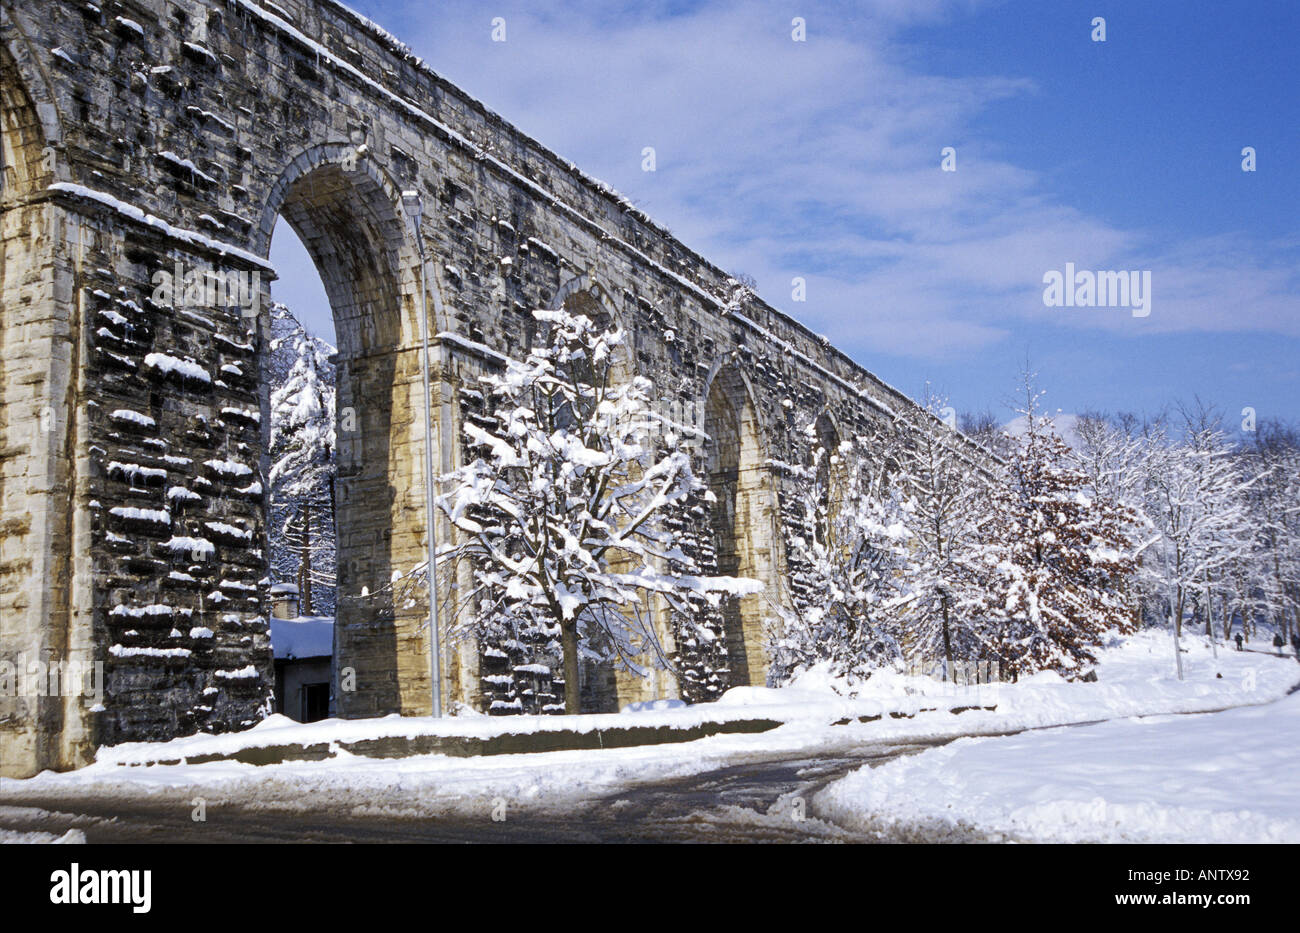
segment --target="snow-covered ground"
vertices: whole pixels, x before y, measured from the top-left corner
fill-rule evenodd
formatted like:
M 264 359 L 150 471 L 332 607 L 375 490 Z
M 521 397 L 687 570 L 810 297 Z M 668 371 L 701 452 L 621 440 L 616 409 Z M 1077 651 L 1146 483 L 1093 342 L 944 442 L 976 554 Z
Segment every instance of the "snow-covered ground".
M 869 743 L 1004 732 L 1023 728 L 1271 703 L 1300 679 L 1300 667 L 1293 658 L 1220 649 L 1217 660 L 1202 639 L 1187 639 L 1186 681 L 1175 679 L 1171 643 L 1167 635 L 1143 632 L 1107 649 L 1098 668 L 1099 682 L 1068 684 L 1047 673 L 1010 685 L 957 688 L 920 678 L 877 674 L 853 697 L 835 694 L 843 685 L 813 673 L 781 691 L 747 687 L 730 691 L 719 703 L 701 707 L 655 709 L 604 716 L 527 718 L 467 716 L 441 721 L 391 717 L 379 720 L 296 724 L 279 717 L 243 734 L 184 738 L 160 745 L 105 748 L 93 765 L 67 774 L 45 773 L 24 781 L 0 780 L 0 804 L 36 795 L 46 799 L 154 795 L 189 799 L 197 789 L 209 800 L 232 800 L 287 812 L 333 807 L 347 813 L 425 816 L 447 813 L 486 814 L 499 800 L 534 810 L 566 808 L 639 784 L 689 775 L 748 760 L 834 753 Z M 325 761 L 256 766 L 226 760 L 204 764 L 121 767 L 124 763 L 289 741 L 326 741 L 394 734 L 494 734 L 538 728 L 601 728 L 616 724 L 680 724 L 689 720 L 770 717 L 786 724 L 765 733 L 721 735 L 686 743 L 632 748 L 464 758 L 430 755 L 393 760 L 356 757 L 343 752 Z M 904 794 L 911 781 L 899 780 L 857 803 L 857 784 L 836 785 L 822 797 L 837 817 L 854 820 L 866 805 L 911 818 L 931 803 L 919 789 Z M 1190 787 L 1203 780 L 1254 791 L 1257 769 L 1275 767 L 1262 733 L 1256 753 L 1244 754 L 1229 772 L 1200 770 L 1213 748 L 1181 779 Z M 996 762 L 1000 742 L 1033 742 L 1028 738 L 964 741 L 905 760 L 898 767 L 940 767 L 954 751 L 979 746 Z M 1037 801 L 1035 767 L 1022 756 L 1005 770 L 1023 784 L 1022 803 Z M 1108 752 L 1100 750 L 1076 758 L 1105 773 Z M 1093 727 L 1050 734 L 1063 749 Z M 853 781 L 893 774 L 892 763 Z M 1276 704 L 1261 708 L 1259 724 L 1282 708 Z M 1131 759 L 1117 752 L 1116 768 L 1131 768 Z M 887 715 L 898 710 L 916 714 L 908 719 Z M 1009 762 L 1019 746 L 1007 746 Z M 1293 734 L 1278 728 L 1279 741 Z M 951 707 L 969 708 L 957 716 Z
M 1172 644 L 1167 635 L 1147 631 L 1120 641 L 1102 653 L 1096 683 L 1068 683 L 1052 673 L 1042 673 L 1013 684 L 957 686 L 923 677 L 881 671 L 856 688 L 814 670 L 782 689 L 735 687 L 716 703 L 691 706 L 662 702 L 639 704 L 619 714 L 493 717 L 471 713 L 440 719 L 394 716 L 365 720 L 328 720 L 302 725 L 277 714 L 247 731 L 217 735 L 200 734 L 162 743 L 132 743 L 101 749 L 91 771 L 98 773 L 106 765 L 140 765 L 268 746 L 347 742 L 386 737 L 455 736 L 482 739 L 508 734 L 551 732 L 583 733 L 632 726 L 689 729 L 703 724 L 762 718 L 783 723 L 782 733 L 816 736 L 846 718 L 856 728 L 864 717 L 872 739 L 1000 731 L 1158 713 L 1203 711 L 1275 700 L 1300 679 L 1300 667 L 1292 660 L 1253 652 L 1219 651 L 1217 659 L 1202 638 L 1184 639 L 1186 681 L 1175 679 Z
M 80 844 L 86 841 L 85 833 L 78 829 L 72 829 L 62 833 L 45 832 L 37 830 L 17 830 L 0 826 L 0 844 Z M 35 820 L 56 816 L 47 811 L 28 807 L 19 808 L 0 806 L 0 820 L 10 824 L 15 821 L 20 825 L 26 825 Z
M 61 835 L 41 832 L 22 832 L 0 829 L 0 844 L 79 844 L 85 842 L 84 833 L 78 830 L 71 830 Z
M 971 825 L 992 836 L 1035 841 L 1098 842 L 1300 843 L 1300 694 L 1266 706 L 1237 709 L 1208 716 L 1168 716 L 1123 719 L 1080 728 L 1063 728 L 996 738 L 965 738 L 917 756 L 899 758 L 877 767 L 861 770 L 828 786 L 812 803 L 817 814 L 847 828 L 945 823 Z
M 1145 631 L 1115 641 L 1098 653 L 1097 683 L 1069 683 L 1053 673 L 1040 673 L 1014 683 L 959 687 L 929 679 L 879 672 L 857 691 L 856 700 L 840 699 L 835 708 L 850 716 L 855 709 L 872 711 L 939 707 L 940 713 L 900 724 L 902 734 L 913 733 L 920 722 L 946 722 L 955 718 L 941 713 L 945 707 L 979 707 L 960 716 L 958 729 L 941 729 L 926 734 L 1019 729 L 1150 714 L 1199 712 L 1269 702 L 1285 694 L 1300 678 L 1300 668 L 1289 650 L 1284 657 L 1263 653 L 1264 641 L 1255 642 L 1259 650 L 1239 652 L 1199 636 L 1183 637 L 1184 681 L 1177 680 L 1172 640 L 1166 632 Z M 728 692 L 721 702 L 736 705 L 751 702 L 756 709 L 785 695 L 800 694 L 804 703 L 815 709 L 818 696 L 828 711 L 832 707 L 827 698 L 832 689 L 844 689 L 842 685 L 811 672 L 781 691 L 738 688 Z

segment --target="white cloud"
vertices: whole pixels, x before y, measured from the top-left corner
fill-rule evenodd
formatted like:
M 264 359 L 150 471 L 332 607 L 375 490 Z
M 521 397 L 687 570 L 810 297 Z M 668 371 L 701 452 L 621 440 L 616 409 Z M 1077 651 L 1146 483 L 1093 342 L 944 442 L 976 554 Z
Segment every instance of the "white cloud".
M 1067 445 L 1076 450 L 1081 449 L 1084 445 L 1078 433 L 1079 418 L 1077 414 L 1057 412 L 1058 413 L 1042 416 L 1052 424 L 1054 431 Z M 1013 437 L 1020 438 L 1028 433 L 1028 420 L 1026 416 L 1021 415 L 1012 419 L 1004 425 L 1001 430 Z
M 973 2 L 879 0 L 869 4 L 801 10 L 784 4 L 640 5 L 549 11 L 513 4 L 409 6 L 403 37 L 436 69 L 569 160 L 613 184 L 684 241 L 723 267 L 754 275 L 764 296 L 868 363 L 871 351 L 940 359 L 978 349 L 1038 324 L 1145 332 L 1255 330 L 1300 334 L 1295 267 L 1296 246 L 1216 239 L 1169 241 L 1152 230 L 1123 230 L 1053 195 L 1050 179 L 1018 165 L 981 126 L 990 106 L 1037 94 L 1037 88 L 1005 62 L 1002 74 L 956 79 L 927 73 L 904 30 L 933 25 L 955 29 L 981 5 Z M 1080 312 L 1045 308 L 1041 275 L 1068 262 L 1090 269 L 1152 269 L 1154 313 L 1138 323 L 1123 311 Z M 789 279 L 798 274 L 809 282 L 808 303 L 791 303 Z M 507 19 L 508 42 L 490 42 L 490 20 L 499 14 Z M 940 149 L 957 146 L 958 172 L 940 172 Z M 790 41 L 790 17 L 807 18 L 808 42 Z M 656 147 L 658 171 L 641 172 L 642 147 Z

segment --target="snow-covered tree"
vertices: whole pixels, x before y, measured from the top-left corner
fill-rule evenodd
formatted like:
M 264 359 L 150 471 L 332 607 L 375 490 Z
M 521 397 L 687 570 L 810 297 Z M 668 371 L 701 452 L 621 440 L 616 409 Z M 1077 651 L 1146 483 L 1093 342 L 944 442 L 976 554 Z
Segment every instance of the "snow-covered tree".
M 912 571 L 907 581 L 906 624 L 909 656 L 918 659 L 943 658 L 945 676 L 956 678 L 959 661 L 988 660 L 986 594 L 992 572 L 982 530 L 991 517 L 992 464 L 983 467 L 955 433 L 942 426 L 940 415 L 947 406 L 943 399 L 927 391 L 921 411 L 900 426 L 906 429 L 894 436 L 907 439 L 893 446 L 898 465 L 896 488 L 908 504 L 902 517 L 909 534 Z M 1005 437 L 995 445 L 1009 450 Z M 986 449 L 994 443 L 986 437 Z
M 1097 413 L 1084 413 L 1077 418 L 1073 429 L 1079 443 L 1071 450 L 1071 461 L 1085 475 L 1089 492 L 1095 496 L 1105 496 L 1134 508 L 1140 504 L 1145 480 L 1144 464 L 1146 443 L 1142 431 L 1134 418 L 1125 415 L 1112 419 Z
M 1175 635 L 1180 637 L 1186 612 L 1236 561 L 1251 552 L 1255 533 L 1244 496 L 1258 477 L 1243 477 L 1232 454 L 1234 447 L 1216 423 L 1202 417 L 1188 420 L 1183 442 L 1158 444 L 1150 450 L 1147 474 L 1146 512 L 1159 533 L 1158 560 L 1149 564 L 1149 572 L 1157 575 L 1167 600 L 1166 606 Z
M 795 603 L 790 607 L 776 607 L 779 618 L 770 628 L 773 671 L 778 682 L 799 671 L 824 662 L 837 674 L 861 678 L 901 657 L 902 649 L 899 603 L 906 599 L 906 581 L 909 576 L 909 553 L 901 497 L 889 487 L 887 461 L 867 438 L 851 438 L 827 449 L 811 423 L 806 431 L 812 443 L 811 462 L 805 466 L 786 465 L 792 507 L 785 509 L 799 524 L 787 550 Z
M 1213 412 L 1200 405 L 1179 407 L 1182 415 L 1175 430 L 1162 418 L 1142 421 L 1131 415 L 1113 419 L 1083 416 L 1075 427 L 1081 443 L 1074 453 L 1076 465 L 1088 476 L 1089 493 L 1105 492 L 1139 512 L 1131 534 L 1139 544 L 1140 561 L 1131 588 L 1145 618 L 1181 634 L 1185 620 L 1192 617 L 1207 635 L 1228 638 L 1238 620 L 1249 638 L 1256 619 L 1270 619 L 1278 628 L 1285 628 L 1289 604 L 1283 579 L 1296 551 L 1300 489 L 1294 437 L 1284 428 L 1265 422 L 1244 449 L 1230 443 Z
M 307 332 L 284 304 L 273 306 L 271 364 L 275 387 L 271 395 L 270 535 L 273 567 L 278 578 L 298 584 L 302 613 L 332 613 L 334 608 L 336 548 L 333 493 L 335 473 L 335 371 L 328 358 L 335 352 L 332 346 Z
M 984 531 L 989 557 L 997 559 L 987 608 L 1002 667 L 1013 672 L 1052 670 L 1070 679 L 1084 675 L 1096 659 L 1093 651 L 1109 632 L 1131 630 L 1137 621 L 1131 605 L 1123 598 L 1123 580 L 1134 570 L 1133 545 L 1127 534 L 1134 520 L 1128 508 L 1107 497 L 1088 495 L 1087 477 L 1071 463 L 1071 452 L 1039 407 L 1032 376 L 1024 375 L 1024 433 L 1017 438 L 1002 481 L 994 488 L 992 517 Z
M 640 671 L 643 657 L 663 666 L 668 662 L 650 616 L 656 597 L 672 611 L 689 612 L 691 594 L 704 594 L 716 603 L 724 593 L 757 592 L 756 582 L 700 575 L 692 559 L 680 549 L 667 519 L 704 489 L 692 472 L 689 455 L 659 430 L 647 379 L 617 375 L 629 363 L 623 332 L 580 313 L 536 310 L 534 315 L 546 332 L 524 362 L 508 361 L 503 372 L 482 376 L 486 417 L 466 422 L 465 431 L 473 459 L 446 478 L 440 506 L 456 529 L 457 540 L 443 548 L 438 561 L 467 559 L 475 581 L 474 615 L 457 625 L 457 634 L 495 635 L 503 622 L 559 631 L 563 659 L 566 713 L 580 712 L 579 663 L 582 657 Z
M 730 661 L 727 648 L 725 607 L 711 603 L 711 594 L 695 593 L 684 596 L 688 609 L 673 611 L 671 615 L 674 646 L 670 664 L 676 672 L 680 697 L 688 703 L 708 702 L 718 699 L 730 685 Z M 716 567 L 717 561 L 713 520 L 707 493 L 696 493 L 687 498 L 681 509 L 672 510 L 665 518 L 665 527 L 679 540 L 682 550 L 695 556 L 700 567 Z
M 981 412 L 963 412 L 958 416 L 957 423 L 959 430 L 977 444 L 997 457 L 1006 458 L 1012 451 L 1012 440 L 989 410 Z M 934 413 L 939 416 L 940 409 L 936 409 Z
M 1126 536 L 1135 544 L 1134 555 L 1137 561 L 1132 573 L 1122 578 L 1120 584 L 1129 603 L 1140 620 L 1163 602 L 1163 592 L 1158 580 L 1148 569 L 1159 565 L 1158 550 L 1149 551 L 1161 538 L 1147 515 L 1145 497 L 1152 467 L 1163 455 L 1164 435 L 1149 422 L 1143 422 L 1128 413 L 1112 418 L 1096 413 L 1080 414 L 1074 425 L 1076 444 L 1071 450 L 1070 462 L 1087 478 L 1083 490 L 1092 498 L 1116 502 L 1125 508 L 1128 521 Z
M 1248 445 L 1237 458 L 1240 479 L 1244 483 L 1257 476 L 1258 480 L 1243 491 L 1251 525 L 1256 533 L 1253 551 L 1248 560 L 1236 560 L 1233 570 L 1243 623 L 1258 614 L 1270 619 L 1278 630 L 1288 633 L 1300 627 L 1300 434 L 1276 421 L 1260 421 Z

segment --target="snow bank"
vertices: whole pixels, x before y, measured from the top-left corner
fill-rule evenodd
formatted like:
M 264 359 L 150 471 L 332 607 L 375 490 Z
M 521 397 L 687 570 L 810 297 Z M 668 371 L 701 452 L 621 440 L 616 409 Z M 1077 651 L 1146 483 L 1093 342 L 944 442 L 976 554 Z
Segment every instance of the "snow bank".
M 662 727 L 685 730 L 704 725 L 763 718 L 748 711 L 724 710 L 713 705 L 683 706 L 619 714 L 587 714 L 575 716 L 460 716 L 438 719 L 392 715 L 374 719 L 354 720 L 330 719 L 308 724 L 300 724 L 281 716 L 272 716 L 247 731 L 219 735 L 199 734 L 160 743 L 130 743 L 98 749 L 95 765 L 143 764 L 211 755 L 229 755 L 248 749 L 284 745 L 312 745 L 321 743 L 354 742 L 368 739 L 437 736 L 488 739 L 506 735 L 555 732 L 585 733 L 631 727 Z M 272 620 L 277 625 L 286 620 Z
M 197 178 L 201 178 L 210 185 L 217 185 L 217 180 L 212 176 L 200 170 L 192 160 L 181 157 L 168 149 L 159 153 L 160 158 L 183 170 L 187 171 Z M 184 43 L 188 47 L 199 48 L 191 43 Z M 205 54 L 212 55 L 204 49 Z
M 1207 716 L 1124 719 L 1078 728 L 1062 728 L 1001 738 L 962 738 L 947 746 L 861 770 L 831 785 L 813 800 L 817 814 L 848 826 L 918 822 L 969 823 L 987 832 L 1021 840 L 1069 842 L 1256 843 L 1300 843 L 1300 812 L 1293 778 L 1300 770 L 1300 694 L 1266 706 L 1238 709 Z
M 858 696 L 836 695 L 848 685 L 813 671 L 785 690 L 746 688 L 731 691 L 718 703 L 683 708 L 659 701 L 622 714 L 547 717 L 462 715 L 440 720 L 406 717 L 299 724 L 275 715 L 245 733 L 183 737 L 164 744 L 138 743 L 100 749 L 94 763 L 75 772 L 42 774 L 27 780 L 0 779 L 0 797 L 31 795 L 135 799 L 144 794 L 190 799 L 196 787 L 225 794 L 252 807 L 293 813 L 307 798 L 358 813 L 428 817 L 448 813 L 488 813 L 497 796 L 534 811 L 563 810 L 637 784 L 681 777 L 747 761 L 857 753 L 875 745 L 884 754 L 897 743 L 1129 715 L 1214 708 L 1279 699 L 1300 676 L 1293 658 L 1221 650 L 1217 665 L 1208 646 L 1193 638 L 1186 646 L 1187 681 L 1175 680 L 1170 639 L 1162 634 L 1140 634 L 1104 652 L 1097 683 L 1067 684 L 1051 677 L 1031 678 L 1015 685 L 958 689 L 921 678 L 879 676 L 855 689 Z M 321 761 L 294 761 L 262 766 L 227 760 L 190 764 L 119 767 L 124 764 L 231 754 L 247 748 L 428 734 L 490 737 L 527 731 L 608 729 L 616 726 L 681 725 L 770 716 L 786 724 L 763 733 L 719 735 L 679 744 L 462 758 L 437 754 L 388 759 L 339 754 Z M 998 780 L 1014 781 L 1023 805 L 1072 799 L 1060 791 L 1073 768 L 1100 780 L 1098 766 L 1117 757 L 1101 743 L 1049 775 L 1041 781 L 1028 755 L 997 743 L 1031 741 L 1050 736 L 1089 741 L 1092 725 L 1007 739 L 965 740 L 900 762 L 915 767 L 950 749 L 988 748 L 988 769 L 1004 756 L 1009 763 Z M 1222 772 L 1228 753 L 1208 734 L 1186 740 L 1212 768 L 1199 775 L 1202 782 L 1237 783 L 1252 798 L 1279 762 L 1260 726 L 1258 742 L 1243 746 L 1231 772 Z M 852 822 L 871 806 L 859 798 L 863 789 L 848 788 L 842 801 L 829 796 L 811 801 L 816 814 Z M 903 819 L 932 819 L 934 802 L 922 799 L 929 789 L 912 787 L 889 798 Z M 980 781 L 979 765 L 960 758 L 949 769 L 915 774 L 910 783 Z M 930 712 L 858 722 L 859 715 L 911 703 Z M 1291 742 L 1290 719 L 1268 718 L 1280 704 L 1257 709 L 1283 743 Z M 1116 806 L 1131 804 L 1124 796 L 1086 788 L 1088 802 L 1099 796 Z M 990 796 L 987 808 L 971 815 L 997 823 L 998 801 Z M 1153 737 L 1153 769 L 1173 753 Z M 1237 712 L 1201 718 L 1179 717 L 1177 723 L 1225 721 Z M 1180 780 L 1189 788 L 1199 779 L 1189 770 Z M 1240 807 L 1258 815 L 1263 810 L 1243 800 Z M 883 767 L 853 781 L 889 774 Z M 974 707 L 995 698 L 997 711 Z M 1195 807 L 1194 792 L 1188 790 L 1183 805 Z M 1134 727 L 1160 724 L 1148 719 Z
M 880 671 L 864 683 L 851 684 L 817 669 L 809 671 L 784 688 L 733 688 L 717 702 L 723 706 L 742 706 L 753 712 L 781 705 L 790 708 L 786 719 L 805 719 L 832 709 L 845 716 L 896 712 L 909 713 L 961 709 L 963 731 L 988 731 L 1030 728 L 1142 715 L 1201 712 L 1276 700 L 1300 680 L 1300 666 L 1289 656 L 1282 658 L 1256 651 L 1239 652 L 1221 645 L 1216 651 L 1203 637 L 1183 636 L 1185 680 L 1177 680 L 1171 638 L 1166 632 L 1144 631 L 1115 641 L 1098 653 L 1097 683 L 1068 682 L 1049 671 L 1023 678 L 1017 683 L 956 686 L 927 677 Z
M 215 545 L 206 539 L 187 536 L 174 536 L 167 541 L 163 543 L 162 547 L 174 553 L 189 552 L 197 559 L 205 559 L 215 554 Z
M 150 647 L 127 647 L 119 644 L 115 644 L 109 647 L 109 652 L 112 656 L 121 658 L 134 657 L 177 658 L 188 658 L 193 654 L 189 649 L 179 648 L 161 649 Z
M 218 241 L 198 232 L 174 226 L 135 205 L 127 203 L 109 194 L 69 182 L 56 182 L 48 186 L 48 190 L 98 202 L 135 221 L 157 229 L 165 235 L 184 242 L 214 251 L 221 255 L 230 255 L 274 273 L 274 267 L 263 258 L 245 249 L 226 243 Z M 170 65 L 150 69 L 154 74 L 170 70 Z
M 171 519 L 171 514 L 167 510 L 144 509 L 123 506 L 110 508 L 110 514 L 124 520 L 147 522 L 162 525 L 170 525 Z
M 717 703 L 688 706 L 657 702 L 635 705 L 622 713 L 569 716 L 454 717 L 439 719 L 393 715 L 367 720 L 327 720 L 303 725 L 275 716 L 244 732 L 182 737 L 166 743 L 130 743 L 98 750 L 96 764 L 141 763 L 211 754 L 228 755 L 245 749 L 275 745 L 350 742 L 373 738 L 435 736 L 486 738 L 510 734 L 571 731 L 579 733 L 634 726 L 688 729 L 711 723 L 766 719 L 786 724 L 780 730 L 795 741 L 818 742 L 848 733 L 865 739 L 976 734 L 1135 715 L 1203 711 L 1276 699 L 1300 678 L 1300 669 L 1293 660 L 1256 653 L 1220 652 L 1217 677 L 1210 649 L 1191 638 L 1185 662 L 1187 680 L 1179 683 L 1173 673 L 1172 646 L 1165 635 L 1144 632 L 1104 652 L 1097 683 L 1067 683 L 1048 673 L 1015 684 L 961 688 L 920 677 L 897 674 L 874 676 L 851 696 L 836 694 L 848 686 L 815 670 L 786 688 L 732 688 Z M 280 628 L 294 620 L 272 620 L 273 627 Z M 273 628 L 277 656 L 282 656 Z
M 216 473 L 224 477 L 241 478 L 253 474 L 252 468 L 238 461 L 210 459 L 203 464 Z
M 0 844 L 83 844 L 87 841 L 83 830 L 76 829 L 69 830 L 61 835 L 43 832 L 28 832 L 0 829 Z
M 156 427 L 156 421 L 151 417 L 129 409 L 119 409 L 109 413 L 112 420 L 131 422 L 143 428 L 152 428 Z
M 216 521 L 208 521 L 203 524 L 209 530 L 218 535 L 242 540 L 251 541 L 252 537 L 252 532 L 227 523 Z

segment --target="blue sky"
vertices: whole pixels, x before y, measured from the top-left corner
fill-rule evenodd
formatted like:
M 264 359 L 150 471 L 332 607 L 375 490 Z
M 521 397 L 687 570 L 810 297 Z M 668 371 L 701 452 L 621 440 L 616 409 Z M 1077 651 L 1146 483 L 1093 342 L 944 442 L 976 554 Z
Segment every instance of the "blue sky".
M 1051 409 L 1153 412 L 1196 395 L 1233 415 L 1250 405 L 1263 417 L 1300 418 L 1300 2 L 1079 1 L 879 0 L 848 5 L 766 2 L 563 4 L 353 0 L 353 7 L 388 28 L 439 72 L 566 159 L 616 187 L 686 243 L 725 269 L 754 276 L 765 299 L 822 333 L 879 377 L 914 395 L 930 381 L 960 410 L 991 410 L 1002 417 L 1025 357 L 1039 373 Z M 1071 263 L 1088 270 L 1151 270 L 1151 314 L 1138 319 L 1122 308 L 1051 308 L 1043 305 L 1043 274 Z M 274 292 L 327 332 L 329 315 L 309 264 L 282 223 L 271 253 L 284 278 Z M 939 170 L 944 146 L 956 148 L 957 171 Z M 1241 171 L 1241 149 L 1257 150 L 1257 172 Z M 506 42 L 491 42 L 491 19 L 506 19 Z M 807 279 L 807 301 L 792 301 L 790 281 Z M 791 41 L 791 19 L 806 20 L 807 41 Z M 1106 18 L 1106 42 L 1090 39 L 1095 15 Z M 656 172 L 641 171 L 644 146 L 656 149 Z

